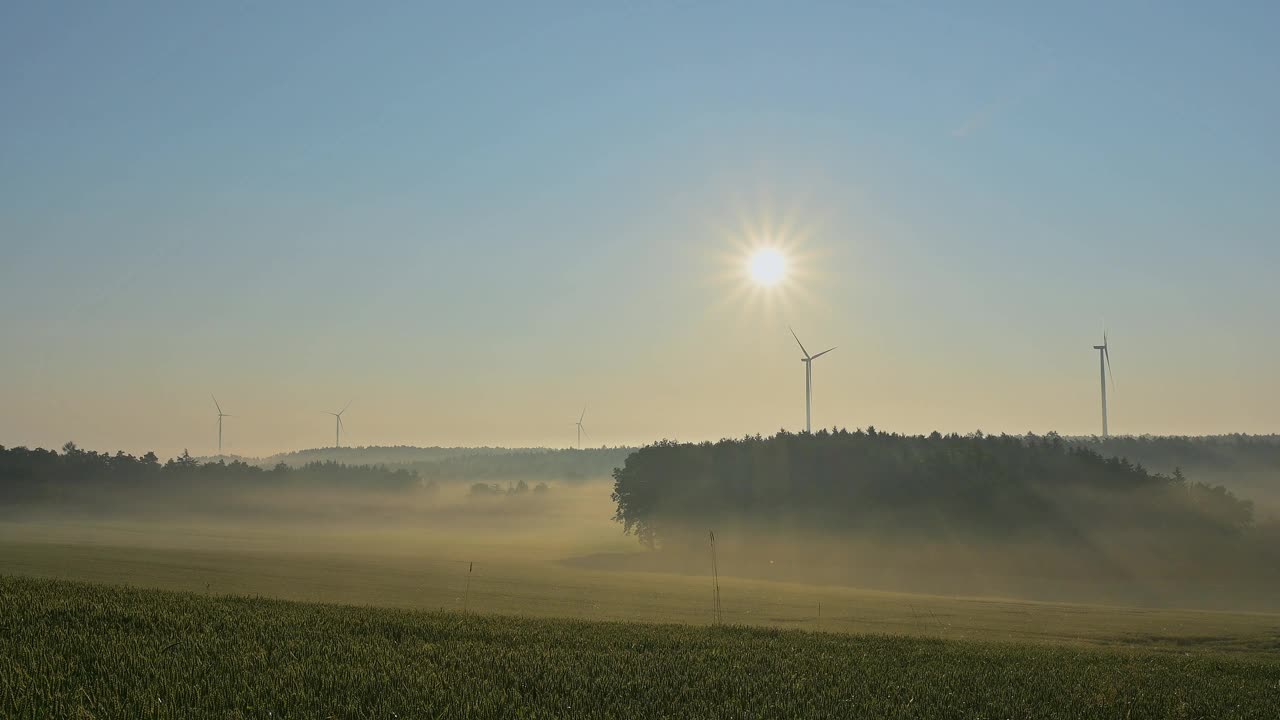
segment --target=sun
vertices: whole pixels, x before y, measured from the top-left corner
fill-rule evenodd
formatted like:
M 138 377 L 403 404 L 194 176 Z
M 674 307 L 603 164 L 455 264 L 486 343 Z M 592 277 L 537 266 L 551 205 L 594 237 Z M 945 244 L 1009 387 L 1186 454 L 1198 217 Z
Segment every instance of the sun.
M 787 258 L 783 253 L 774 248 L 761 248 L 752 253 L 748 260 L 748 272 L 753 282 L 760 286 L 767 287 L 775 286 L 785 278 L 787 271 Z
M 818 303 L 813 289 L 822 286 L 825 280 L 824 260 L 827 252 L 817 249 L 819 226 L 815 220 L 800 222 L 799 217 L 813 215 L 797 211 L 780 215 L 769 210 L 766 203 L 759 208 L 737 212 L 735 217 L 720 221 L 714 231 L 720 239 L 707 258 L 716 267 L 712 279 L 718 295 L 713 304 L 715 310 L 740 310 L 739 320 L 756 324 L 764 317 L 775 317 Z

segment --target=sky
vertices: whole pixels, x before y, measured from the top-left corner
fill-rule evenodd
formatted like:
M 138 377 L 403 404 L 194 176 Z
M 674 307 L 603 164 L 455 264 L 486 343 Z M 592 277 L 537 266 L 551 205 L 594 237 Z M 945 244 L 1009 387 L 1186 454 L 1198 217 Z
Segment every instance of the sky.
M 0 444 L 206 454 L 216 451 L 215 394 L 227 413 L 224 450 L 250 456 L 332 443 L 332 412 L 347 404 L 345 444 L 568 446 L 583 407 L 589 445 L 708 439 L 804 428 L 804 371 L 788 326 L 811 348 L 839 346 L 814 364 L 814 426 L 916 431 L 1100 433 L 1097 344 L 1108 330 L 1116 384 L 1110 397 L 1112 433 L 1189 434 L 1280 431 L 1280 241 L 1280 52 L 1276 3 L 892 3 L 20 3 L 0 6 Z M 760 245 L 784 248 L 789 276 L 769 291 L 743 281 L 746 256 Z

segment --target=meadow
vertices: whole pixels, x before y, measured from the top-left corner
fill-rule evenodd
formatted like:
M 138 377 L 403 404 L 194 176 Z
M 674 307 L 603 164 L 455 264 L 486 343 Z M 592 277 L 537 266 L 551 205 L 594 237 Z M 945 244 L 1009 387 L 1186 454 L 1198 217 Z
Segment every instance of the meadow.
M 645 559 L 646 553 L 605 519 L 595 524 L 580 508 L 567 510 L 580 518 L 571 524 L 554 514 L 539 514 L 520 519 L 497 513 L 487 529 L 474 514 L 453 525 L 414 528 L 329 525 L 324 533 L 314 526 L 174 525 L 137 522 L 48 522 L 0 523 L 0 574 L 116 584 L 217 595 L 259 596 L 298 601 L 426 610 L 653 623 L 709 624 L 712 620 L 709 556 L 705 573 L 644 572 L 628 570 L 624 558 Z M 1007 597 L 903 593 L 833 584 L 810 584 L 735 576 L 733 558 L 721 558 L 724 621 L 735 625 L 1083 646 L 1151 648 L 1249 654 L 1280 652 L 1280 614 L 1036 601 Z
M 995 718 L 1273 718 L 1280 703 L 1280 662 L 1275 657 L 1067 647 L 724 626 L 717 627 L 544 619 L 471 613 L 399 610 L 145 589 L 0 576 L 0 716 L 16 718 L 462 718 L 772 718 L 776 717 Z
M 676 572 L 645 565 L 655 555 L 618 531 L 602 486 L 557 487 L 545 497 L 477 499 L 445 494 L 409 512 L 372 503 L 355 519 L 299 517 L 270 522 L 209 518 L 64 516 L 0 521 L 0 717 L 336 717 L 1241 717 L 1275 717 L 1280 703 L 1280 614 L 1034 601 L 1012 597 L 894 592 L 850 585 L 792 582 L 735 573 L 745 559 L 728 550 L 720 557 L 724 626 L 713 626 L 709 555 Z

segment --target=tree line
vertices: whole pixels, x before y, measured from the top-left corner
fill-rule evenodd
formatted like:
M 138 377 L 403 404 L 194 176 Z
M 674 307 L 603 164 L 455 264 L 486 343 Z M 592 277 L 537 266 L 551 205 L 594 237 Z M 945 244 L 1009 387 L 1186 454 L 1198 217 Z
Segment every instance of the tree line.
M 1191 468 L 1215 468 L 1225 470 L 1260 469 L 1280 471 L 1280 435 L 1227 434 L 1207 436 L 1109 436 L 1104 438 L 1096 436 L 1070 438 L 1071 442 L 1094 450 L 1104 455 L 1126 457 L 1158 469 L 1180 467 L 1185 471 Z
M 647 546 L 678 540 L 686 530 L 691 538 L 717 524 L 749 521 L 760 528 L 794 526 L 827 531 L 866 531 L 888 537 L 937 533 L 992 539 L 1029 538 L 1071 541 L 1090 531 L 1109 528 L 1160 534 L 1231 536 L 1245 532 L 1254 524 L 1254 506 L 1220 486 L 1189 480 L 1179 468 L 1160 474 L 1122 457 L 1108 457 L 1086 445 L 1057 436 L 960 434 L 915 436 L 878 432 L 874 429 L 787 433 L 691 444 L 663 441 L 637 450 L 614 473 L 615 520 Z
M 395 491 L 423 486 L 423 480 L 412 470 L 375 465 L 346 465 L 331 461 L 311 462 L 293 468 L 281 462 L 269 469 L 239 461 L 199 461 L 187 453 L 163 462 L 152 452 L 136 456 L 119 451 L 114 454 L 81 449 L 73 443 L 66 443 L 60 451 L 0 446 L 0 503 L 7 505 L 30 503 L 55 504 L 77 498 L 115 494 L 131 495 L 137 492 L 202 494 L 214 491 L 253 488 L 339 488 L 361 490 Z

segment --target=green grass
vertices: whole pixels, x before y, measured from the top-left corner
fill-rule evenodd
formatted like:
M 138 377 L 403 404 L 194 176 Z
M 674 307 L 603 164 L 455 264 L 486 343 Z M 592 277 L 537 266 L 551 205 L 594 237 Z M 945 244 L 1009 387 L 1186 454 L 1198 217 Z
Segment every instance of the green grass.
M 119 527 L 30 528 L 0 526 L 0 574 L 56 578 L 228 595 L 252 595 L 291 600 L 429 610 L 462 610 L 468 560 L 476 561 L 468 607 L 477 612 L 598 620 L 708 625 L 711 619 L 710 577 L 596 570 L 561 564 L 558 559 L 581 551 L 578 546 L 546 548 L 527 541 L 484 546 L 466 537 L 421 538 L 422 532 L 376 538 L 335 533 L 335 537 L 270 535 L 262 537 L 243 531 L 221 535 L 189 528 Z M 721 575 L 725 619 L 731 624 L 856 633 L 924 636 L 948 639 L 1162 649 L 1169 652 L 1270 653 L 1280 652 L 1280 616 L 1272 614 L 1034 602 L 1008 598 L 924 595 L 746 579 Z
M 45 579 L 0 577 L 0 718 L 557 718 L 561 717 L 728 718 L 821 717 L 994 718 L 1275 718 L 1280 707 L 1280 661 L 1276 657 L 1015 644 L 753 628 L 601 622 L 346 606 L 129 588 Z
M 701 576 L 604 570 L 561 561 L 571 556 L 627 550 L 598 529 L 572 535 L 541 524 L 504 532 L 458 532 L 451 527 L 314 529 L 108 523 L 0 523 L 0 718 L 107 718 L 732 717 L 1215 718 L 1280 716 L 1280 615 L 1127 607 L 913 594 L 721 577 L 728 628 L 710 628 L 710 580 Z M 467 616 L 459 614 L 469 561 L 476 560 Z

